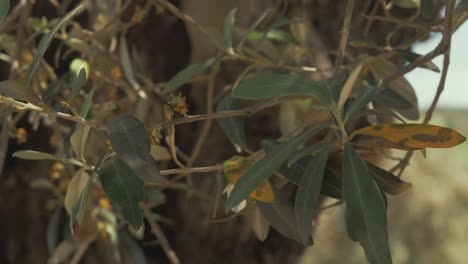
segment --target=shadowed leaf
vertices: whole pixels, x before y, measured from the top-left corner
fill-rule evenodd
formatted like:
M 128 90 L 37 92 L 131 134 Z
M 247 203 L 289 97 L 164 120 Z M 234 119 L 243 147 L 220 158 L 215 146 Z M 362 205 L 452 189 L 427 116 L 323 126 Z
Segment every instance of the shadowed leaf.
M 328 157 L 328 147 L 320 152 L 320 154 L 315 157 L 310 158 L 299 183 L 295 199 L 295 211 L 297 223 L 298 233 L 300 240 L 303 244 L 308 244 L 311 239 L 312 223 L 313 217 L 317 209 L 324 172 Z
M 173 92 L 179 88 L 193 77 L 207 69 L 213 65 L 221 61 L 223 57 L 212 57 L 205 61 L 206 62 L 192 64 L 178 73 L 167 82 L 162 91 L 163 94 L 167 94 Z
M 166 181 L 159 173 L 159 170 L 154 159 L 153 158 L 150 153 L 150 143 L 149 136 L 143 124 L 137 119 L 131 116 L 122 115 L 117 117 L 108 125 L 107 130 L 108 136 L 111 143 L 112 147 L 122 160 L 129 166 L 130 166 L 139 177 L 144 180 L 151 180 Z
M 386 207 L 381 191 L 368 172 L 366 165 L 350 144 L 346 143 L 344 149 L 343 169 L 344 185 L 344 197 L 346 204 L 345 218 L 348 235 L 354 241 L 359 241 L 365 252 L 369 263 L 380 263 L 378 264 L 392 263 L 388 242 Z
M 285 195 L 275 189 L 275 195 L 276 199 L 273 203 L 269 203 L 255 202 L 259 209 L 262 215 L 273 228 L 286 237 L 294 240 L 298 241 L 298 238 L 296 224 L 296 220 L 293 207 L 291 203 Z
M 139 229 L 143 222 L 141 211 L 138 204 L 144 200 L 144 184 L 142 180 L 138 178 L 129 166 L 117 156 L 114 157 L 104 162 L 103 166 L 98 171 L 98 175 L 103 189 L 113 205 L 128 223 L 135 229 Z
M 224 42 L 228 53 L 232 54 L 234 53 L 233 49 L 232 38 L 233 30 L 235 22 L 235 15 L 237 11 L 237 8 L 232 8 L 226 16 L 224 23 L 224 31 L 223 29 Z
M 216 120 L 225 134 L 231 141 L 235 145 L 241 148 L 246 147 L 246 140 L 244 126 L 244 117 L 229 117 L 227 118 L 221 118 Z M 237 110 L 241 108 L 240 107 L 239 99 L 234 98 L 230 95 L 226 95 L 218 104 L 216 108 L 216 112 Z
M 389 172 L 379 167 L 372 164 L 373 163 L 366 162 L 369 172 L 373 177 L 379 186 L 384 192 L 389 194 L 396 195 L 401 193 L 411 187 L 411 183 L 405 182 L 396 176 Z
M 396 52 L 406 60 L 411 63 L 422 57 L 424 57 L 423 56 L 414 52 L 406 50 L 397 50 Z M 440 73 L 440 68 L 431 61 L 428 61 L 428 62 L 421 64 L 419 67 L 428 69 L 435 72 Z M 434 0 L 427 0 L 431 2 Z
M 1 0 L 0 3 L 0 24 L 2 24 L 7 16 L 10 8 L 10 1 L 8 0 Z
M 86 82 L 87 74 L 85 68 L 81 68 L 81 69 L 79 72 L 78 76 L 72 75 L 74 78 L 74 80 L 71 86 L 70 96 L 69 98 L 70 100 L 74 98 L 75 96 L 79 95 L 81 90 L 85 84 Z
M 29 102 L 35 105 L 39 105 L 41 104 L 41 100 L 38 96 L 32 89 L 31 87 L 27 86 L 24 82 L 17 80 L 6 80 L 0 82 L 0 93 L 1 93 L 16 100 L 22 101 Z

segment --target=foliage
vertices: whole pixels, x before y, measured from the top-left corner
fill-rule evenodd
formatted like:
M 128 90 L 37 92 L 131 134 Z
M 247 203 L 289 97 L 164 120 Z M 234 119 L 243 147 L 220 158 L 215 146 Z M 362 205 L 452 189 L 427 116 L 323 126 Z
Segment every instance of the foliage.
M 337 63 L 334 70 L 303 67 L 294 62 L 277 58 L 274 51 L 286 47 L 305 50 L 314 49 L 284 29 L 296 22 L 279 17 L 262 30 L 257 27 L 273 13 L 267 10 L 247 30 L 236 25 L 237 9 L 232 9 L 225 18 L 223 32 L 211 33 L 201 27 L 201 31 L 211 39 L 222 38 L 217 44 L 218 55 L 189 66 L 161 85 L 157 93 L 164 104 L 164 120 L 149 126 L 145 119 L 150 103 L 147 86 L 157 86 L 136 73 L 137 57 L 127 45 L 123 31 L 119 40 L 120 61 L 127 83 L 122 79 L 120 67 L 109 69 L 111 81 L 119 84 L 136 106 L 125 109 L 126 115 L 115 111 L 117 100 L 113 91 L 98 91 L 98 82 L 109 81 L 98 74 L 96 62 L 77 43 L 87 42 L 84 29 L 74 27 L 81 35 L 68 29 L 75 17 L 89 7 L 81 3 L 57 21 L 45 21 L 45 27 L 35 33 L 42 37 L 26 71 L 22 67 L 17 78 L 0 82 L 2 112 L 37 113 L 38 118 L 65 119 L 73 122 L 55 154 L 31 150 L 17 151 L 13 157 L 29 160 L 50 160 L 71 166 L 73 172 L 67 185 L 63 203 L 70 217 L 70 229 L 74 231 L 85 225 L 91 225 L 89 219 L 98 214 L 105 226 L 105 231 L 119 259 L 118 242 L 120 223 L 127 222 L 135 236 L 144 226 L 143 216 L 151 223 L 151 228 L 160 241 L 165 241 L 155 225 L 151 209 L 165 202 L 163 190 L 179 178 L 167 175 L 216 171 L 227 178 L 227 185 L 219 176 L 215 210 L 223 202 L 227 215 L 253 207 L 265 221 L 256 221 L 258 238 L 266 238 L 257 229 L 272 227 L 285 236 L 306 245 L 313 244 L 312 223 L 319 212 L 324 198 L 344 201 L 346 208 L 345 219 L 349 238 L 361 244 L 370 263 L 392 263 L 387 232 L 386 194 L 400 194 L 411 186 L 392 173 L 398 169 L 401 175 L 405 167 L 404 160 L 391 171 L 374 165 L 370 157 L 388 149 L 421 150 L 428 148 L 449 148 L 463 143 L 466 138 L 452 129 L 428 124 L 432 109 L 423 123 L 394 124 L 390 117 L 406 122 L 400 115 L 412 121 L 419 119 L 417 99 L 412 86 L 403 75 L 418 66 L 437 72 L 441 71 L 430 60 L 438 55 L 449 56 L 449 49 L 437 49 L 426 55 L 416 54 L 405 48 L 380 47 L 373 43 L 348 41 L 349 25 L 344 23 L 342 41 L 345 45 L 336 53 Z M 195 158 L 185 164 L 179 161 L 176 140 L 177 124 L 216 119 L 221 129 L 241 154 L 207 167 L 192 167 Z M 304 98 L 309 99 L 313 108 L 328 117 L 317 122 L 310 110 L 308 120 L 275 141 L 263 140 L 263 149 L 250 151 L 245 128 L 245 118 L 263 109 Z M 213 84 L 220 66 L 235 65 L 240 61 L 245 68 L 216 99 L 215 112 L 189 116 L 185 97 L 169 95 L 209 71 L 209 86 Z M 71 71 L 42 87 L 37 85 L 43 77 L 41 62 L 50 45 L 57 38 L 70 49 L 82 52 L 81 63 L 75 62 Z M 417 15 L 430 20 L 434 13 L 434 1 L 407 1 L 393 1 L 400 8 L 417 9 Z M 444 26 L 442 43 L 450 42 L 453 21 L 442 19 L 433 22 Z M 143 252 L 125 232 L 121 237 L 134 251 L 135 258 L 143 259 Z M 187 19 L 165 1 L 149 1 L 148 8 L 166 6 L 175 15 Z M 7 17 L 10 1 L 0 1 L 0 23 Z M 179 168 L 160 170 L 163 157 L 170 158 Z M 456 9 L 456 19 L 466 15 L 466 1 L 462 1 Z M 311 72 L 329 72 L 331 77 L 318 80 L 311 78 Z M 446 17 L 454 17 L 454 1 L 448 1 Z M 272 52 L 268 58 L 257 49 L 261 46 Z M 350 11 L 345 15 L 351 19 L 354 1 L 349 1 Z M 410 63 L 400 69 L 397 65 L 400 59 Z M 294 193 L 286 192 L 284 186 L 294 186 Z M 417 24 L 427 31 L 436 28 Z M 163 137 L 169 150 L 162 146 Z M 224 200 L 223 189 L 229 194 Z M 109 104 L 103 106 L 103 96 Z M 409 22 L 401 26 L 415 26 Z M 197 23 L 188 18 L 187 23 Z M 99 140 L 92 141 L 91 134 Z M 249 100 L 250 106 L 242 107 Z M 340 160 L 338 165 L 331 160 Z

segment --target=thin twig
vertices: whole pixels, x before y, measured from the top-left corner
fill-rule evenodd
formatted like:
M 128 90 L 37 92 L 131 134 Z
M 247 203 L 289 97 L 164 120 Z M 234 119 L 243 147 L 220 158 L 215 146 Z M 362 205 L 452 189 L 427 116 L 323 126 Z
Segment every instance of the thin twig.
M 437 105 L 441 95 L 444 90 L 450 62 L 450 49 L 451 41 L 453 30 L 453 17 L 455 5 L 455 0 L 448 0 L 445 12 L 444 25 L 443 37 L 441 41 L 437 47 L 430 53 L 423 57 L 427 57 L 425 60 L 419 59 L 407 66 L 414 65 L 408 68 L 414 68 L 427 61 L 441 54 L 444 54 L 444 59 L 442 73 L 435 96 L 431 105 L 427 112 L 423 121 L 424 124 L 427 124 L 430 120 L 435 109 Z M 414 151 L 408 151 L 403 159 L 398 164 L 391 168 L 390 172 L 393 172 L 399 169 L 398 177 L 402 177 L 401 176 L 408 165 Z M 387 83 L 391 82 L 392 78 L 388 78 L 389 81 Z
M 355 1 L 356 0 L 348 0 L 345 13 L 345 17 L 343 25 L 341 38 L 340 42 L 339 51 L 335 64 L 335 71 L 339 71 L 343 62 L 345 55 L 348 38 L 353 12 Z
M 390 17 L 380 16 L 372 16 L 364 15 L 364 19 L 365 18 L 369 20 L 374 20 L 392 23 L 395 23 L 404 26 L 413 28 L 424 31 L 425 32 L 429 31 L 438 32 L 442 32 L 443 28 L 439 25 L 430 26 L 416 23 L 409 22 L 405 20 Z
M 144 205 L 142 206 L 145 217 L 147 220 L 150 226 L 150 228 L 152 232 L 156 237 L 160 243 L 170 262 L 170 263 L 175 264 L 180 264 L 180 261 L 175 252 L 172 248 L 162 230 L 157 222 L 153 219 L 151 210 L 146 206 Z

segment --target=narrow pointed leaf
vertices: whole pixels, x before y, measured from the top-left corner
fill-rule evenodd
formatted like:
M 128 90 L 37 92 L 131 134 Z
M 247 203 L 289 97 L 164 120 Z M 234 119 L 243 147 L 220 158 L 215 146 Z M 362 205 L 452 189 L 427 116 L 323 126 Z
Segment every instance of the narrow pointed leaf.
M 296 224 L 296 220 L 293 207 L 291 203 L 285 195 L 275 189 L 275 195 L 276 199 L 273 203 L 269 203 L 255 202 L 259 209 L 262 215 L 268 222 L 273 228 L 286 237 L 294 240 L 298 241 L 297 229 Z
M 87 74 L 85 68 L 81 68 L 81 69 L 79 72 L 78 76 L 75 77 L 73 73 L 74 80 L 71 86 L 70 96 L 69 98 L 70 100 L 74 98 L 76 96 L 80 94 L 80 92 L 85 84 L 86 82 Z
M 418 59 L 423 57 L 423 56 L 414 52 L 406 50 L 397 50 L 396 52 L 406 60 L 411 63 L 417 60 Z M 429 61 L 427 62 L 422 64 L 419 67 L 423 68 L 428 69 L 435 72 L 440 73 L 440 68 L 431 61 Z M 428 0 L 426 1 L 433 2 L 433 0 L 432 0 Z M 423 0 L 425 1 L 427 0 Z
M 10 0 L 0 0 L 0 23 L 1 25 L 7 16 L 10 8 Z
M 377 263 L 381 264 L 392 263 L 388 242 L 386 207 L 380 189 L 369 174 L 365 163 L 349 143 L 346 143 L 344 150 L 343 170 L 344 182 L 344 197 L 346 204 L 346 209 L 345 213 L 346 225 L 349 237 L 354 241 L 359 241 L 365 252 L 369 263 Z
M 246 146 L 246 139 L 244 125 L 244 117 L 229 117 L 227 118 L 223 118 L 217 119 L 217 121 L 226 136 L 230 139 L 233 144 L 243 148 Z M 239 99 L 235 98 L 230 95 L 226 95 L 218 104 L 216 110 L 218 112 L 225 111 L 240 110 L 240 104 Z
M 411 187 L 411 183 L 405 182 L 400 179 L 400 178 L 385 170 L 368 162 L 366 162 L 369 172 L 373 177 L 378 185 L 384 192 L 389 194 L 396 195 L 401 193 Z
M 312 223 L 313 217 L 317 209 L 324 172 L 328 157 L 328 147 L 327 149 L 322 150 L 319 155 L 310 159 L 299 184 L 295 199 L 295 211 L 297 223 L 298 233 L 300 240 L 303 244 L 307 244 L 311 239 Z
M 328 144 L 324 143 L 318 143 L 311 146 L 305 147 L 300 149 L 296 152 L 288 159 L 287 163 L 288 167 L 291 167 L 291 165 L 303 158 L 307 156 L 314 155 L 322 151 L 326 148 L 327 148 Z
M 64 200 L 64 206 L 67 211 L 69 215 L 71 215 L 73 210 L 74 205 L 76 204 L 80 197 L 82 192 L 86 186 L 89 178 L 90 178 L 88 174 L 84 169 L 79 169 L 75 174 L 71 180 L 68 186 L 66 194 Z
M 352 137 L 355 135 L 366 135 L 381 138 L 404 147 L 419 149 L 426 148 L 449 148 L 460 144 L 464 142 L 466 138 L 453 129 L 433 125 L 415 124 L 382 124 L 367 127 L 357 130 L 350 136 Z
M 168 94 L 177 90 L 184 84 L 189 81 L 193 77 L 214 65 L 222 60 L 222 57 L 213 57 L 201 63 L 196 63 L 189 66 L 178 73 L 168 81 L 162 91 L 163 94 Z
M 90 130 L 91 127 L 87 126 L 82 126 L 80 125 L 76 131 L 71 135 L 70 140 L 71 145 L 76 155 L 79 159 L 83 161 L 85 160 L 84 155 L 85 148 L 87 140 Z
M 359 95 L 350 105 L 347 110 L 345 114 L 345 119 L 344 117 L 345 122 L 358 111 L 363 108 L 373 100 L 377 95 L 379 91 L 379 87 L 370 85 L 368 82 L 363 82 L 360 87 L 360 91 Z
M 65 24 L 78 13 L 85 8 L 85 4 L 80 4 L 55 23 L 51 30 L 42 37 L 40 41 L 37 49 L 30 66 L 29 67 L 27 76 L 26 80 L 28 84 L 31 83 L 32 78 L 38 66 L 41 59 L 45 53 L 53 39 L 55 35 L 61 27 Z
M 327 102 L 327 94 L 320 82 L 314 81 L 307 77 L 295 74 L 275 73 L 271 74 L 264 74 L 251 79 L 241 81 L 238 85 L 232 92 L 232 96 L 237 98 L 254 100 L 259 99 L 264 99 L 276 97 L 291 96 L 299 95 L 315 97 L 316 98 L 323 102 Z
M 151 155 L 150 148 L 151 150 L 149 136 L 143 124 L 137 119 L 131 116 L 122 115 L 117 117 L 108 125 L 107 130 L 108 136 L 111 143 L 112 147 L 122 160 L 143 180 L 155 180 L 162 181 L 166 180 L 160 175 L 156 162 Z
M 238 204 L 250 194 L 254 190 L 264 182 L 264 180 L 271 176 L 273 172 L 279 168 L 299 146 L 306 142 L 311 137 L 325 128 L 329 126 L 329 124 L 322 124 L 307 130 L 300 135 L 276 147 L 271 151 L 265 155 L 265 157 L 258 161 L 251 167 L 250 167 L 240 180 L 236 184 L 229 198 L 226 203 L 226 209 L 229 209 Z
M 404 117 L 411 120 L 415 120 L 419 119 L 419 110 L 413 105 L 404 98 L 394 91 L 389 89 L 385 89 L 375 97 L 375 101 L 378 107 L 382 106 L 390 108 L 397 112 Z
M 13 156 L 13 157 L 21 159 L 30 160 L 58 160 L 59 158 L 55 156 L 48 153 L 31 150 L 25 150 L 21 151 L 17 151 L 11 155 Z
M 339 101 L 338 102 L 338 109 L 343 109 L 345 103 L 347 99 L 348 99 L 360 76 L 364 63 L 360 63 L 360 64 L 356 66 L 356 68 L 352 71 L 344 85 L 340 93 Z
M 374 108 L 376 109 L 372 109 L 364 110 L 360 111 L 351 116 L 351 119 L 356 119 L 362 117 L 374 115 L 377 116 L 387 116 L 392 117 L 400 121 L 405 124 L 407 123 L 403 118 L 396 113 L 390 110 L 384 109 Z
M 16 100 L 29 102 L 35 105 L 39 105 L 41 103 L 41 99 L 38 96 L 32 89 L 32 88 L 27 85 L 23 81 L 17 80 L 6 80 L 0 82 L 0 93 L 1 93 Z
M 228 53 L 234 53 L 233 48 L 232 39 L 232 35 L 235 22 L 235 15 L 237 11 L 237 8 L 233 8 L 227 15 L 224 22 L 224 31 L 223 29 L 224 42 Z
M 115 156 L 109 160 L 107 160 L 99 170 L 98 175 L 103 189 L 113 205 L 127 222 L 135 229 L 139 229 L 143 222 L 141 211 L 138 204 L 144 200 L 144 183 L 140 178 L 136 176 L 132 169 L 122 160 L 117 156 Z

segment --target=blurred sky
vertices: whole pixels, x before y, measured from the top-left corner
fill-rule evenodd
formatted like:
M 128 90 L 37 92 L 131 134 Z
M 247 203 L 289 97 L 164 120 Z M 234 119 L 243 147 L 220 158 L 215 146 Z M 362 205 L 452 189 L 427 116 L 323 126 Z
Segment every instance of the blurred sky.
M 440 99 L 438 106 L 445 108 L 468 108 L 468 23 L 466 23 L 458 29 L 452 37 L 451 59 L 445 89 Z M 430 105 L 434 97 L 439 82 L 440 74 L 431 71 L 426 69 L 417 68 L 406 76 L 415 89 L 419 102 L 420 109 L 427 109 Z M 435 33 L 429 41 L 414 44 L 413 51 L 420 54 L 425 54 L 431 51 L 439 42 L 441 38 L 441 34 Z M 443 57 L 442 54 L 432 61 L 442 70 Z

